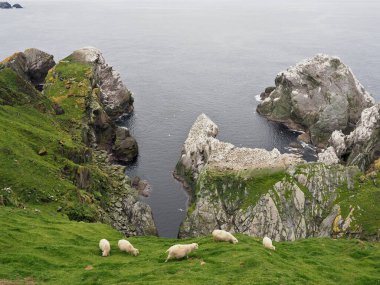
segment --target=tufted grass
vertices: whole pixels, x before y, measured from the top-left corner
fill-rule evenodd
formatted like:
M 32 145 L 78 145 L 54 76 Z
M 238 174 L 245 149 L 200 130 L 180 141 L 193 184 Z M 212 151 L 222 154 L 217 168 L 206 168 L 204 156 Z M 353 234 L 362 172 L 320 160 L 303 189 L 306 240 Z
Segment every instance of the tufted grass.
M 293 242 L 275 243 L 276 248 L 275 252 L 264 249 L 260 240 L 243 235 L 237 235 L 239 243 L 235 245 L 227 243 L 215 243 L 210 236 L 181 240 L 181 243 L 197 242 L 200 248 L 190 255 L 189 259 L 165 262 L 167 248 L 179 241 L 155 237 L 134 237 L 129 239 L 140 251 L 140 256 L 134 257 L 118 251 L 117 242 L 123 235 L 104 224 L 69 221 L 65 216 L 51 211 L 47 208 L 39 207 L 40 212 L 32 208 L 26 210 L 0 206 L 0 241 L 1 245 L 0 256 L 0 280 L 31 280 L 39 284 L 210 284 L 214 282 L 218 284 L 380 284 L 380 244 L 355 240 L 309 239 Z M 111 257 L 102 257 L 97 245 L 101 238 L 107 238 L 111 243 Z M 92 266 L 93 270 L 86 270 L 86 266 Z

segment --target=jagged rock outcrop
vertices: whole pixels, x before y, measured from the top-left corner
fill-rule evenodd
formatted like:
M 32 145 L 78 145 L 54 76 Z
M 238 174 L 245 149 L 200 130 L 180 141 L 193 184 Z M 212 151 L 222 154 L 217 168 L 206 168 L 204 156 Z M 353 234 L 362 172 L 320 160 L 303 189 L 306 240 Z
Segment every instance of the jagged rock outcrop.
M 366 202 L 380 193 L 380 188 L 372 186 L 370 179 L 363 178 L 369 184 L 357 185 L 357 177 L 361 170 L 354 166 L 348 167 L 338 164 L 302 163 L 298 157 L 266 151 L 244 150 L 244 156 L 237 156 L 242 150 L 231 145 L 220 142 L 214 138 L 218 127 L 203 114 L 195 122 L 184 145 L 181 158 L 175 172 L 192 186 L 193 200 L 179 233 L 179 237 L 189 237 L 207 235 L 217 228 L 258 237 L 268 236 L 275 240 L 292 240 L 310 237 L 329 236 L 337 237 L 345 235 L 373 239 L 379 239 L 378 222 L 368 230 L 368 216 L 377 215 L 376 207 L 378 200 Z
M 138 154 L 138 149 L 136 140 L 132 137 L 127 128 L 116 127 L 116 120 L 121 116 L 129 114 L 133 109 L 133 99 L 131 94 L 123 84 L 118 74 L 111 67 L 107 65 L 99 48 L 88 48 L 83 48 L 73 52 L 70 56 L 60 61 L 55 68 L 50 71 L 44 92 L 53 98 L 53 101 L 61 105 L 65 112 L 72 107 L 78 108 L 78 103 L 80 103 L 79 108 L 85 109 L 83 124 L 81 130 L 81 135 L 83 140 L 87 145 L 112 152 L 114 160 L 126 163 L 134 160 Z M 81 78 L 74 78 L 68 75 L 72 72 L 78 72 L 79 68 L 81 71 Z M 59 95 L 55 91 L 58 86 L 62 89 L 62 84 L 64 87 Z
M 0 2 L 0 9 L 11 9 L 12 7 L 12 5 L 10 3 L 6 2 Z
M 128 176 L 125 175 L 126 166 L 117 165 L 111 165 L 108 155 L 105 151 L 94 151 L 94 158 L 101 169 L 108 174 L 116 182 L 112 185 L 113 191 L 111 194 L 110 202 L 106 208 L 106 213 L 103 217 L 103 220 L 111 225 L 118 230 L 122 232 L 127 236 L 157 235 L 157 231 L 155 226 L 151 209 L 146 203 L 139 201 L 139 191 L 131 187 L 131 182 Z
M 212 167 L 222 170 L 236 170 L 259 169 L 283 169 L 290 165 L 296 164 L 301 161 L 300 157 L 292 154 L 282 154 L 276 149 L 269 151 L 263 149 L 251 148 L 237 147 L 230 143 L 222 142 L 215 138 L 218 132 L 218 128 L 216 124 L 209 119 L 205 114 L 201 114 L 195 121 L 183 146 L 181 156 L 176 168 L 176 175 L 192 180 L 196 180 L 200 172 L 205 166 Z
M 55 62 L 52 55 L 37 49 L 33 48 L 29 48 L 22 52 L 16 53 L 2 61 L 1 64 L 14 70 L 19 76 L 25 80 L 31 82 L 35 86 L 43 84 L 46 76 L 48 72 L 55 64 Z
M 356 165 L 363 171 L 367 170 L 371 163 L 380 158 L 380 103 L 378 103 L 373 106 L 364 110 L 361 115 L 361 117 L 354 130 L 348 135 L 344 135 L 342 131 L 337 130 L 332 133 L 329 141 L 330 147 L 319 155 L 319 161 L 325 162 L 327 160 L 334 160 L 336 163 L 341 162 L 350 165 Z
M 358 81 L 355 77 L 350 68 L 343 63 L 339 58 L 321 54 L 319 54 L 314 57 L 299 63 L 278 74 L 275 80 L 276 88 L 268 95 L 269 89 L 264 93 L 263 97 L 267 96 L 257 107 L 257 112 L 271 120 L 283 123 L 291 128 L 307 132 L 310 136 L 311 142 L 315 145 L 324 147 L 333 131 L 338 130 L 342 130 L 345 134 L 352 129 L 359 119 L 362 111 L 374 104 L 374 100 Z
M 118 73 L 110 66 L 106 63 L 100 50 L 92 47 L 87 47 L 74 51 L 70 57 L 79 62 L 94 64 L 94 80 L 100 91 L 99 96 L 101 101 L 108 116 L 113 119 L 116 119 L 121 116 L 131 113 L 133 110 L 133 99 L 132 94 L 124 85 Z

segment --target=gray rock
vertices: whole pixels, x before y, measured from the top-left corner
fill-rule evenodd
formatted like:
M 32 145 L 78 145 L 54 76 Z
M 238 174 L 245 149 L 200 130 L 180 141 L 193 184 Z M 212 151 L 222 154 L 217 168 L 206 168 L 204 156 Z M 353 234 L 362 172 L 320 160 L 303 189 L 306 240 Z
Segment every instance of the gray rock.
M 15 4 L 11 7 L 19 9 L 22 8 L 24 8 L 19 4 Z
M 330 145 L 342 162 L 348 165 L 356 165 L 363 171 L 369 167 L 371 163 L 380 158 L 380 103 L 378 103 L 373 106 L 362 111 L 361 117 L 354 130 L 349 135 L 345 135 L 340 131 L 333 132 L 329 141 Z
M 36 86 L 43 84 L 46 76 L 48 72 L 55 64 L 53 56 L 40 50 L 34 48 L 30 48 L 25 50 L 24 52 L 19 52 L 14 54 L 3 61 L 4 66 L 12 69 L 21 77 L 25 80 L 30 82 Z
M 48 72 L 51 68 L 55 66 L 55 62 L 53 56 L 47 53 L 37 49 L 33 48 L 29 48 L 24 51 L 25 59 L 26 57 L 27 73 L 29 78 L 31 82 L 35 85 L 43 84 L 46 76 Z
M 12 7 L 12 5 L 10 3 L 6 2 L 0 2 L 0 9 L 11 9 Z
M 341 62 L 340 58 L 319 54 L 314 57 L 306 60 L 278 74 L 275 80 L 276 87 L 267 98 L 258 105 L 257 112 L 271 120 L 283 123 L 293 129 L 304 131 L 310 134 L 311 141 L 314 145 L 325 146 L 329 138 L 333 131 L 338 130 L 346 132 L 352 129 L 359 119 L 362 111 L 374 104 L 374 100 L 358 81 L 353 74 L 350 68 Z
M 113 153 L 116 160 L 126 162 L 130 162 L 134 160 L 137 156 L 138 154 L 138 146 L 136 141 L 130 134 L 128 129 L 123 127 L 117 127 L 116 132 L 116 138 L 112 150 L 113 148 Z
M 338 158 L 333 147 L 329 147 L 321 153 L 318 154 L 318 161 L 323 163 L 327 165 L 336 164 L 340 162 L 339 158 Z

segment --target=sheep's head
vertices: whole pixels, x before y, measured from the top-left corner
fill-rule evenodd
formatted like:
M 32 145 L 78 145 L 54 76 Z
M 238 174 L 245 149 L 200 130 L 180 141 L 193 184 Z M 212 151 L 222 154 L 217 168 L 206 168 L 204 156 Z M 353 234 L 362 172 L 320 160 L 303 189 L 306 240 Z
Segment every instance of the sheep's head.
M 104 257 L 109 256 L 109 251 L 108 250 L 104 250 L 102 253 L 103 258 Z
M 134 249 L 132 253 L 135 257 L 136 256 L 139 255 L 139 250 L 138 249 Z
M 271 248 L 273 250 L 275 250 L 275 246 L 272 245 Z
M 192 243 L 192 248 L 194 249 L 198 249 L 198 244 L 196 243 Z
M 232 243 L 234 244 L 238 243 L 238 240 L 235 238 L 233 238 Z

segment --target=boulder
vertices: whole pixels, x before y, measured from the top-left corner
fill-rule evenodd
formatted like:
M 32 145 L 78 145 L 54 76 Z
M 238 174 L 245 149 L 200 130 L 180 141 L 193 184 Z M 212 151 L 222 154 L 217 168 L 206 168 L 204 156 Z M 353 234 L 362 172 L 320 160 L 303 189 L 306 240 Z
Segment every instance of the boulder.
M 35 86 L 43 84 L 46 76 L 49 70 L 54 67 L 55 63 L 53 56 L 40 50 L 34 48 L 30 48 L 25 50 L 24 52 L 18 52 L 7 58 L 1 62 L 4 66 L 13 69 L 19 76 L 25 80 L 31 82 Z
M 116 138 L 113 147 L 113 152 L 115 159 L 119 161 L 128 162 L 132 161 L 137 157 L 138 153 L 138 148 L 136 140 L 132 136 L 131 137 L 128 129 L 123 127 L 118 127 L 116 130 Z
M 49 70 L 54 67 L 55 63 L 53 55 L 51 55 L 35 48 L 30 48 L 23 51 L 26 59 L 27 73 L 30 80 L 32 84 L 36 85 L 43 84 L 46 76 Z
M 11 7 L 19 9 L 22 8 L 24 8 L 19 4 L 15 4 Z
M 313 144 L 322 147 L 326 146 L 327 142 L 333 131 L 337 130 L 341 130 L 346 133 L 353 129 L 360 117 L 361 112 L 374 104 L 374 100 L 358 81 L 348 66 L 341 62 L 340 58 L 319 54 L 314 57 L 299 63 L 278 74 L 275 80 L 276 88 L 257 106 L 257 112 L 271 120 L 282 123 L 291 128 L 308 133 Z
M 354 130 L 350 134 L 345 135 L 340 131 L 334 131 L 331 136 L 329 141 L 330 147 L 324 152 L 321 155 L 328 158 L 335 157 L 333 159 L 349 165 L 356 165 L 363 171 L 367 170 L 373 162 L 380 158 L 380 103 L 378 103 L 373 106 L 364 110 L 361 115 L 361 117 Z
M 11 9 L 12 7 L 12 5 L 10 3 L 6 2 L 0 2 L 0 9 Z

